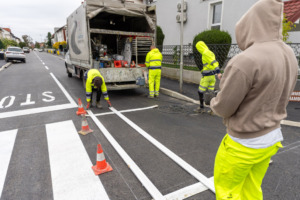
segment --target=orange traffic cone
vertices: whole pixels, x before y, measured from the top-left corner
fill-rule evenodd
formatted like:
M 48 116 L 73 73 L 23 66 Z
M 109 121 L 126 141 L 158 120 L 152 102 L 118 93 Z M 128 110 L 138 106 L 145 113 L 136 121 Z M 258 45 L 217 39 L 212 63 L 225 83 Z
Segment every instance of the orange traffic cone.
M 104 154 L 102 149 L 101 144 L 98 144 L 97 149 L 97 158 L 96 165 L 94 166 L 92 166 L 93 172 L 94 170 L 95 175 L 100 175 L 100 174 L 108 172 L 113 170 L 111 166 L 106 162 Z
M 82 117 L 82 128 L 78 133 L 82 134 L 83 135 L 88 135 L 86 134 L 90 133 L 94 131 L 90 129 L 87 122 L 86 116 L 83 114 Z
M 84 109 L 82 105 L 82 102 L 80 98 L 78 100 L 78 107 L 79 105 L 78 110 L 76 113 L 78 115 L 87 114 L 87 113 Z

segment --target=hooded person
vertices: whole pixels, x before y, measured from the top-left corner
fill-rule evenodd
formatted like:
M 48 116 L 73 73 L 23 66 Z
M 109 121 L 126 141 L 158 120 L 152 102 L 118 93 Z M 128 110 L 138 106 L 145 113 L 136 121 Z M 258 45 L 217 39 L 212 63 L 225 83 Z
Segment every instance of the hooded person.
M 196 45 L 196 48 L 202 56 L 203 69 L 201 70 L 202 78 L 201 78 L 198 90 L 199 99 L 200 103 L 200 107 L 194 111 L 201 113 L 205 112 L 204 107 L 204 94 L 207 90 L 210 92 L 214 92 L 215 86 L 216 81 L 215 74 L 217 74 L 219 79 L 221 79 L 221 75 L 219 67 L 219 63 L 217 61 L 215 57 L 215 54 L 211 51 L 209 49 L 206 44 L 202 41 L 198 41 Z
M 146 67 L 149 69 L 149 94 L 148 98 L 150 98 L 159 97 L 159 93 L 161 76 L 161 64 L 163 57 L 158 48 L 156 48 L 153 44 L 150 48 L 150 52 L 147 54 L 145 62 Z
M 99 70 L 95 69 L 91 69 L 86 72 L 85 71 L 84 77 L 86 81 L 86 95 L 87 105 L 86 109 L 89 109 L 92 103 L 92 100 L 93 92 L 96 92 L 97 96 L 96 97 L 96 104 L 97 108 L 102 108 L 101 103 L 100 105 L 100 100 L 102 93 L 104 96 L 104 98 L 111 107 L 111 105 L 108 95 L 106 85 L 104 79 L 100 73 Z
M 278 149 L 282 147 L 281 142 L 283 138 L 279 122 L 287 116 L 286 107 L 297 80 L 297 72 L 298 64 L 294 53 L 292 49 L 282 41 L 282 33 L 283 3 L 279 0 L 258 0 L 240 20 L 236 25 L 236 37 L 238 45 L 243 52 L 231 59 L 227 65 L 220 83 L 220 91 L 215 98 L 212 99 L 210 104 L 211 108 L 215 114 L 223 118 L 223 122 L 227 128 L 227 132 L 220 145 L 215 159 L 214 176 L 214 180 L 216 192 L 216 199 L 229 199 L 262 200 L 263 196 L 261 187 L 262 181 L 268 168 L 271 157 L 277 153 Z

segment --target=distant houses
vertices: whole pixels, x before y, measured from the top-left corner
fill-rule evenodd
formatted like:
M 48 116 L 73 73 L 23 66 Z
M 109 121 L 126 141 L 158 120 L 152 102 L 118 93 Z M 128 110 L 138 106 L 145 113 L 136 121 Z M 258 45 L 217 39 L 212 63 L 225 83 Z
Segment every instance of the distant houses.
M 7 39 L 17 41 L 15 42 L 19 43 L 21 42 L 20 38 L 16 37 L 12 32 L 10 28 L 4 28 L 0 27 L 0 39 Z

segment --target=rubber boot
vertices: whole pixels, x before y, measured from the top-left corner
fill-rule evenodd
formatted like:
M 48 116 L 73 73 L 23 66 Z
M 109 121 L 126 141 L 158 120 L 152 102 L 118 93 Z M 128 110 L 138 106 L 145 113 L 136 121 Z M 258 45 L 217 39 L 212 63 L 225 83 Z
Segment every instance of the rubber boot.
M 96 107 L 100 109 L 102 108 L 102 105 L 101 105 L 99 100 L 96 104 Z

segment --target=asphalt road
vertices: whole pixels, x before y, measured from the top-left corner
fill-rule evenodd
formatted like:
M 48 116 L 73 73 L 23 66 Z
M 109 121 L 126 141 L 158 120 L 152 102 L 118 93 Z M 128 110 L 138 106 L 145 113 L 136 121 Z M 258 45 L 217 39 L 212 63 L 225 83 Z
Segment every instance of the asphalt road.
M 101 97 L 104 108 L 100 110 L 93 107 L 91 111 L 95 114 L 103 114 L 96 117 L 97 123 L 88 117 L 89 127 L 95 131 L 85 136 L 77 134 L 82 125 L 81 118 L 75 114 L 77 107 L 77 98 L 85 99 L 85 93 L 81 80 L 75 77 L 68 79 L 65 69 L 63 60 L 59 57 L 42 52 L 32 52 L 27 55 L 27 63 L 14 63 L 8 68 L 0 72 L 0 156 L 3 160 L 0 165 L 0 199 L 79 199 L 94 199 L 129 200 L 134 199 L 145 200 L 152 199 L 150 193 L 154 193 L 155 189 L 162 195 L 166 195 L 184 188 L 185 192 L 191 193 L 200 189 L 189 190 L 185 187 L 200 183 L 197 179 L 182 168 L 154 145 L 145 138 L 153 138 L 184 161 L 179 162 L 193 167 L 207 179 L 213 176 L 214 159 L 219 145 L 226 131 L 221 118 L 204 114 L 194 114 L 193 110 L 196 105 L 169 97 L 161 94 L 159 99 L 146 99 L 147 89 L 143 88 L 133 90 L 109 92 L 109 96 L 114 108 L 119 111 L 154 106 L 158 107 L 144 110 L 123 112 L 123 115 L 143 131 L 138 132 L 116 114 L 110 114 L 111 111 Z M 283 143 L 285 147 L 275 156 L 262 185 L 265 199 L 279 200 L 284 199 L 290 200 L 299 199 L 300 183 L 300 128 L 296 127 L 283 125 L 282 128 L 285 139 Z M 91 165 L 96 163 L 96 152 L 98 142 L 102 145 L 107 162 L 112 166 L 113 171 L 97 176 L 92 173 Z M 150 182 L 154 184 L 154 189 L 149 192 L 146 185 L 142 184 L 132 171 L 133 165 L 126 164 L 119 154 L 121 147 L 135 163 Z M 300 121 L 298 103 L 291 103 L 288 108 L 290 115 L 289 120 Z M 213 192 L 206 190 L 188 198 L 198 200 L 211 200 L 215 199 Z M 120 146 L 111 144 L 106 133 L 111 135 Z M 140 132 L 145 133 L 149 136 L 143 136 Z M 99 123 L 103 125 L 100 131 Z

